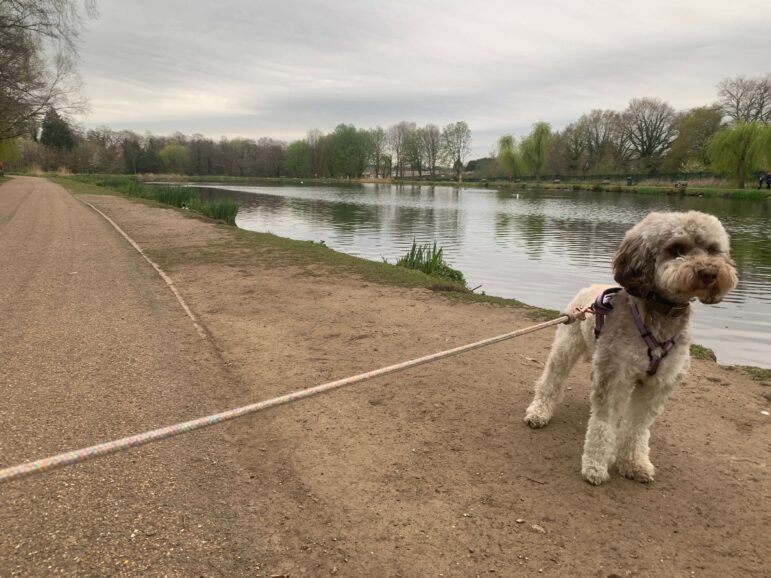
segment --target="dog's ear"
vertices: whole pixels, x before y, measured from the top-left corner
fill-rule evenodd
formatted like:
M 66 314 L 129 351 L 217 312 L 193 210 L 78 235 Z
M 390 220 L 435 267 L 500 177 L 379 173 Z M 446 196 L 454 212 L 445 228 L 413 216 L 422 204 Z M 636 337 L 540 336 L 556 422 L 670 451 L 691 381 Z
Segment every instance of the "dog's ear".
M 624 237 L 614 257 L 613 262 L 614 279 L 631 294 L 645 296 L 654 290 L 655 257 L 639 231 L 639 227 L 633 227 Z

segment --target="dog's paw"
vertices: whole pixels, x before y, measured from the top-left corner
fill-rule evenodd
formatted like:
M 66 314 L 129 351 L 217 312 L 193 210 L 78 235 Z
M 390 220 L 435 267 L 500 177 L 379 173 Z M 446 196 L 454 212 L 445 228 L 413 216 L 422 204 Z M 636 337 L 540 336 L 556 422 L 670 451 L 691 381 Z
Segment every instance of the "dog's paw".
M 524 421 L 532 428 L 537 429 L 545 427 L 549 423 L 552 416 L 551 412 L 545 410 L 542 406 L 533 404 L 526 410 L 526 414 Z
M 655 467 L 647 458 L 635 460 L 618 460 L 616 466 L 620 475 L 637 481 L 643 483 L 650 483 L 654 481 L 655 471 Z
M 594 462 L 587 462 L 585 461 L 582 466 L 582 477 L 588 482 L 593 485 L 600 485 L 610 478 L 607 466 Z

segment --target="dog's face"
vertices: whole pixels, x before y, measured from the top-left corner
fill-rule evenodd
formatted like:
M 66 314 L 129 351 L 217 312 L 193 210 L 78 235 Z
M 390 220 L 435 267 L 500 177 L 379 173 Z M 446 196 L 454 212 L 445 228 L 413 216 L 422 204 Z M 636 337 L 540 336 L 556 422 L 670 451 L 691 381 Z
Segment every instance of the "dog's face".
M 695 211 L 679 213 L 652 213 L 627 232 L 615 255 L 613 264 L 615 280 L 632 294 L 645 296 L 654 291 L 673 301 L 684 303 L 695 297 L 704 303 L 712 304 L 720 302 L 726 294 L 737 285 L 737 277 L 735 267 L 730 255 L 729 237 L 718 219 L 711 215 Z

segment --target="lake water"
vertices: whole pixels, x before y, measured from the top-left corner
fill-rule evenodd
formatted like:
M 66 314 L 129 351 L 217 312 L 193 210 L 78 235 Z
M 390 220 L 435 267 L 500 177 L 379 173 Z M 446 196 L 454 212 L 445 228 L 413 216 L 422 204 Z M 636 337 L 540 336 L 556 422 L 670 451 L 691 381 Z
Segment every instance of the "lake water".
M 445 261 L 463 272 L 469 286 L 492 295 L 515 298 L 531 305 L 561 310 L 578 289 L 592 283 L 612 283 L 611 258 L 625 231 L 653 210 L 698 210 L 717 215 L 732 236 L 732 251 L 740 276 L 739 286 L 721 304 L 708 306 L 697 303 L 694 318 L 695 341 L 714 349 L 721 363 L 771 367 L 771 203 L 759 201 L 647 195 L 560 191 L 518 192 L 446 187 L 365 184 L 346 187 L 213 185 L 200 188 L 203 198 L 232 198 L 241 206 L 236 220 L 239 227 L 295 239 L 322 241 L 335 250 L 374 260 L 386 259 L 392 263 L 409 250 L 414 238 L 419 243 L 437 241 L 444 249 Z

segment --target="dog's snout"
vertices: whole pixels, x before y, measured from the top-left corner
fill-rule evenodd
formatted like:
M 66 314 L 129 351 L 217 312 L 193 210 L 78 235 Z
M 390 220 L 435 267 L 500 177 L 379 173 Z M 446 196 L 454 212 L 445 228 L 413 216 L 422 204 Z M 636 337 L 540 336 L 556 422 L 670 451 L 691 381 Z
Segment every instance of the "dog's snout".
M 710 286 L 716 281 L 717 277 L 717 271 L 713 268 L 705 268 L 698 271 L 698 277 L 701 283 L 706 287 Z

